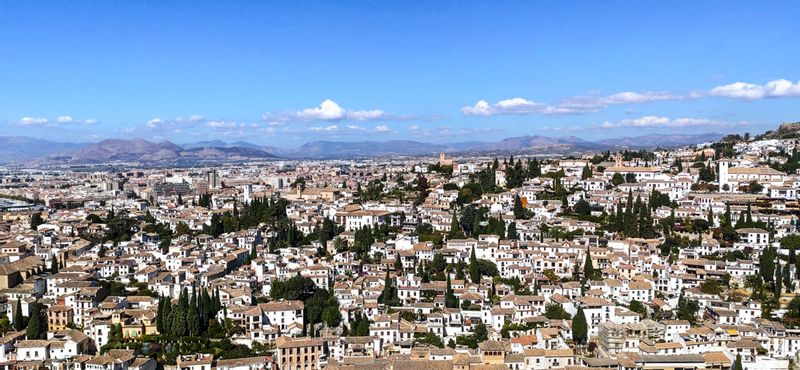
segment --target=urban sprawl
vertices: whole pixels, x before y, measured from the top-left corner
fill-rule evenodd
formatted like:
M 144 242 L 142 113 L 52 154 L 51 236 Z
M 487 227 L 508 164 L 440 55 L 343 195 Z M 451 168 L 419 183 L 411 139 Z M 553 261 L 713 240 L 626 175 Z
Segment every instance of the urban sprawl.
M 178 370 L 441 369 L 466 370 L 613 369 L 790 369 L 800 361 L 800 232 L 798 124 L 784 124 L 776 131 L 758 135 L 729 135 L 718 141 L 679 148 L 644 150 L 617 150 L 571 156 L 450 155 L 344 160 L 278 160 L 189 168 L 133 168 L 109 171 L 62 168 L 3 168 L 0 179 L 0 370 Z

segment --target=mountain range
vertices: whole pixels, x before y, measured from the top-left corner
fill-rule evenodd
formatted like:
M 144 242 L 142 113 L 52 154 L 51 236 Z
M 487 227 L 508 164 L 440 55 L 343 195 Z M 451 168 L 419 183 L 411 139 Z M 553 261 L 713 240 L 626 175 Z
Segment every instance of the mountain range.
M 404 140 L 343 142 L 335 141 L 316 141 L 307 143 L 295 148 L 283 148 L 259 145 L 241 141 L 229 143 L 217 140 L 180 144 L 164 141 L 156 143 L 141 139 L 109 139 L 94 143 L 70 143 L 23 137 L 0 137 L 0 162 L 16 164 L 74 164 L 124 162 L 186 163 L 283 158 L 290 159 L 345 159 L 399 155 L 404 156 L 430 155 L 439 153 L 532 154 L 566 154 L 627 148 L 634 149 L 683 146 L 721 139 L 721 133 L 696 134 L 652 135 L 588 141 L 573 136 L 553 137 L 533 135 L 507 138 L 497 142 L 470 141 L 438 144 Z

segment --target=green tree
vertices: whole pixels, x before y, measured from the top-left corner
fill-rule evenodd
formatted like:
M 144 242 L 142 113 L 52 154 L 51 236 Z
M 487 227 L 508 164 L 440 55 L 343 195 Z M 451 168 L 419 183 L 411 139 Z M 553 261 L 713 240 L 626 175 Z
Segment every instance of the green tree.
M 459 299 L 455 296 L 451 286 L 451 281 L 449 272 L 447 275 L 447 282 L 445 294 L 445 308 L 458 308 L 459 304 Z
M 448 234 L 448 239 L 460 239 L 465 237 L 464 233 L 461 228 L 460 224 L 459 224 L 457 215 L 455 211 L 453 211 L 451 221 L 450 230 Z
M 390 307 L 395 306 L 399 306 L 400 302 L 397 290 L 394 286 L 393 282 L 391 278 L 388 269 L 385 274 L 384 287 L 382 293 L 379 297 L 379 302 L 386 305 Z
M 562 306 L 554 303 L 555 304 L 547 304 L 545 311 L 545 317 L 551 320 L 568 320 L 572 319 L 572 316 L 564 310 Z
M 774 289 L 774 293 L 776 301 L 779 300 L 783 290 L 782 282 L 783 282 L 782 270 L 780 262 L 780 259 L 777 259 L 775 269 L 775 274 L 773 282 Z
M 632 299 L 629 305 L 629 309 L 634 312 L 638 313 L 642 316 L 646 316 L 647 312 L 647 310 L 643 303 L 639 301 L 634 299 L 633 301 Z
M 13 317 L 13 327 L 16 331 L 20 331 L 25 329 L 26 325 L 25 323 L 25 319 L 23 315 L 21 303 L 21 299 L 18 299 L 16 305 Z
M 36 339 L 47 339 L 47 322 L 45 318 L 44 319 L 45 314 L 42 309 L 41 304 L 37 303 L 32 303 L 31 311 L 26 330 L 26 335 L 27 339 L 31 340 Z
M 592 260 L 590 252 L 587 246 L 587 251 L 583 268 L 583 275 L 585 279 L 590 280 L 598 280 L 598 272 L 594 269 Z
M 574 342 L 579 345 L 583 344 L 587 341 L 588 337 L 588 326 L 586 318 L 583 310 L 581 306 L 578 310 L 572 322 L 572 334 Z
M 34 230 L 40 225 L 44 223 L 44 221 L 42 217 L 41 212 L 36 212 L 31 216 L 30 223 L 30 228 Z
M 519 237 L 518 234 L 516 226 L 516 222 L 511 222 L 508 227 L 507 230 L 507 238 L 511 240 L 518 240 Z
M 0 335 L 2 335 L 9 331 L 11 329 L 12 325 L 8 318 L 9 317 L 3 316 L 1 317 L 0 318 Z
M 485 324 L 483 322 L 479 322 L 475 327 L 473 330 L 473 335 L 477 342 L 482 342 L 488 340 L 488 331 Z
M 415 343 L 438 347 L 439 348 L 443 348 L 444 344 L 442 340 L 439 336 L 432 332 L 427 332 L 425 333 L 419 333 L 415 334 Z
M 593 175 L 591 168 L 590 168 L 587 163 L 582 170 L 581 179 L 585 180 L 586 179 L 592 177 Z
M 590 215 L 592 210 L 591 206 L 588 201 L 584 199 L 580 199 L 573 207 L 573 212 L 582 215 Z
M 286 300 L 302 300 L 304 301 L 311 297 L 317 289 L 317 287 L 313 280 L 307 277 L 304 277 L 298 274 L 286 280 L 276 280 L 272 282 L 270 293 L 271 297 L 275 300 L 285 299 Z
M 51 259 L 51 260 L 50 272 L 53 274 L 57 274 L 59 271 L 59 262 L 57 256 L 54 255 Z
M 793 289 L 792 286 L 792 280 L 790 274 L 790 269 L 791 263 L 787 263 L 783 268 L 782 274 L 783 284 L 785 286 L 786 290 L 787 293 L 791 293 Z
M 723 290 L 719 283 L 717 279 L 708 279 L 701 282 L 700 287 L 700 292 L 707 294 L 717 295 L 721 294 Z
M 797 250 L 800 246 L 800 234 L 790 234 L 780 239 L 780 244 L 782 248 L 790 250 Z
M 525 219 L 529 218 L 528 210 L 524 207 L 521 197 L 519 195 L 515 195 L 514 197 L 514 201 L 513 212 L 516 219 Z
M 741 354 L 737 354 L 734 362 L 733 369 L 734 370 L 743 370 L 743 366 L 742 361 Z
M 322 319 L 326 325 L 331 328 L 339 326 L 342 320 L 342 316 L 338 306 L 338 299 L 335 305 L 328 305 L 323 312 Z
M 700 307 L 697 301 L 688 299 L 684 297 L 684 292 L 682 291 L 679 297 L 678 303 L 677 318 L 683 320 L 687 320 L 692 324 L 696 323 L 697 319 L 697 313 Z
M 759 259 L 760 274 L 762 279 L 767 282 L 772 282 L 775 275 L 775 261 L 777 257 L 777 251 L 772 247 L 766 247 L 762 252 Z
M 473 246 L 471 251 L 469 267 L 468 268 L 470 279 L 473 283 L 479 283 L 481 277 L 478 265 L 476 254 L 475 247 Z
M 612 177 L 611 182 L 614 186 L 617 186 L 625 182 L 624 176 L 619 173 L 615 173 Z

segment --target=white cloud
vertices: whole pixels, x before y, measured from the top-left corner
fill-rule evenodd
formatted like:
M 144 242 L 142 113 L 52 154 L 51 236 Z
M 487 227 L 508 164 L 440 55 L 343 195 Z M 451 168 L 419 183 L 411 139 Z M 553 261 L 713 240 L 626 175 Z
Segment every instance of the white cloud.
M 345 117 L 345 110 L 335 102 L 329 99 L 322 102 L 319 107 L 313 108 L 308 108 L 298 112 L 296 114 L 298 118 L 309 120 L 339 120 Z
M 73 117 L 67 115 L 57 116 L 59 117 L 52 121 L 46 118 L 26 117 L 23 118 L 18 121 L 18 124 L 24 126 L 46 126 L 55 127 L 60 125 L 81 124 L 94 124 L 98 122 L 97 120 L 93 119 L 88 119 L 83 121 L 74 119 Z
M 71 123 L 73 122 L 73 118 L 65 115 L 66 116 L 60 116 L 57 118 L 57 122 L 63 124 Z
M 605 96 L 574 96 L 552 106 L 518 97 L 499 101 L 491 106 L 486 100 L 479 100 L 475 105 L 462 107 L 462 113 L 466 115 L 483 116 L 541 114 L 549 115 L 570 114 L 582 114 L 594 112 L 610 105 L 634 104 L 683 99 L 684 97 L 664 92 L 645 92 L 641 93 L 628 91 Z
M 343 108 L 337 103 L 330 99 L 325 99 L 318 107 L 308 108 L 296 112 L 269 114 L 262 115 L 262 120 L 269 122 L 279 122 L 302 121 L 308 122 L 321 121 L 357 121 L 386 120 L 392 118 L 385 112 L 381 110 L 351 110 Z
M 319 126 L 315 127 L 311 127 L 310 126 L 309 131 L 316 132 L 330 132 L 339 130 L 337 125 L 328 125 L 330 126 L 325 126 L 323 127 Z
M 635 104 L 652 102 L 672 100 L 680 99 L 681 97 L 665 92 L 650 92 L 640 93 L 628 91 L 610 95 L 598 101 L 608 105 L 613 104 Z
M 25 126 L 38 126 L 45 125 L 49 123 L 49 120 L 45 118 L 23 117 L 24 118 L 20 119 L 19 124 Z
M 367 111 L 348 111 L 346 116 L 350 119 L 358 121 L 374 120 L 378 120 L 382 119 L 386 117 L 386 113 L 380 110 L 369 110 Z
M 766 98 L 789 97 L 796 97 L 800 96 L 800 80 L 797 83 L 784 79 L 770 81 L 763 85 L 741 82 L 736 82 L 731 84 L 719 86 L 714 88 L 709 91 L 709 95 L 722 97 L 749 100 L 757 100 Z
M 158 118 L 154 118 L 147 121 L 146 124 L 148 127 L 153 128 L 157 127 L 165 122 L 162 119 Z
M 374 127 L 374 131 L 380 133 L 389 132 L 390 130 L 390 128 L 386 125 L 379 125 Z
M 234 122 L 221 120 L 211 120 L 206 123 L 207 128 L 208 127 L 215 128 L 223 128 L 223 127 L 227 128 L 236 127 L 238 123 Z
M 462 108 L 462 113 L 466 115 L 481 116 L 506 115 L 520 115 L 541 112 L 547 107 L 543 104 L 517 97 L 499 101 L 491 106 L 486 100 L 480 100 L 472 106 L 466 106 Z
M 480 100 L 472 106 L 466 106 L 462 108 L 462 113 L 466 115 L 489 116 L 493 114 L 492 108 L 486 100 Z
M 606 121 L 599 125 L 602 128 L 635 127 L 681 127 L 704 126 L 722 126 L 730 123 L 703 118 L 681 118 L 671 119 L 667 117 L 655 116 L 644 116 L 636 119 L 627 119 L 617 122 Z

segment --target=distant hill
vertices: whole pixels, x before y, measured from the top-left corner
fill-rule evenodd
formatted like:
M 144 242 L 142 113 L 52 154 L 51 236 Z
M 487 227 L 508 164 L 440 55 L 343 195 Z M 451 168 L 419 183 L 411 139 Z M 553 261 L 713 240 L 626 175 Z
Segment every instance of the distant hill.
M 495 143 L 486 144 L 473 149 L 483 151 L 503 151 L 507 152 L 514 151 L 536 151 L 550 149 L 565 148 L 579 150 L 599 150 L 607 147 L 572 136 L 556 137 L 551 137 L 536 135 L 529 135 L 527 136 L 513 137 L 504 139 L 499 142 Z
M 159 162 L 180 161 L 185 162 L 195 160 L 200 161 L 254 159 L 274 158 L 275 156 L 262 150 L 235 146 L 229 147 L 217 147 L 198 145 L 188 148 L 181 147 L 169 141 L 155 143 L 142 139 L 125 140 L 121 139 L 108 139 L 76 150 L 60 152 L 47 156 L 42 162 L 49 163 L 100 163 L 120 161 L 124 162 L 147 161 Z
M 260 150 L 264 150 L 264 147 L 256 144 L 248 143 L 250 142 L 239 141 L 231 143 L 227 143 L 219 140 L 213 140 L 209 141 L 203 141 L 192 143 L 181 144 L 180 146 L 185 149 L 206 148 L 232 148 L 237 147 L 253 149 Z
M 90 144 L 80 143 L 67 143 L 21 136 L 0 136 L 0 163 L 4 163 L 18 161 L 25 161 L 56 153 L 71 150 L 79 149 Z
M 477 141 L 436 144 L 413 141 L 394 140 L 390 141 L 366 141 L 350 142 L 318 141 L 307 143 L 297 148 L 283 150 L 275 153 L 281 156 L 292 158 L 348 158 L 399 155 L 429 155 L 444 152 L 448 153 L 483 152 L 534 152 L 555 151 L 584 150 L 601 149 L 606 147 L 574 137 L 523 136 L 504 139 L 499 142 L 481 142 Z
M 438 153 L 444 150 L 445 146 L 412 141 L 401 141 L 397 140 L 384 142 L 374 141 L 342 142 L 326 141 L 317 141 L 304 144 L 297 148 L 290 149 L 279 152 L 280 155 L 291 158 L 351 158 L 396 155 L 426 155 Z
M 667 147 L 674 147 L 697 144 L 706 142 L 715 141 L 720 139 L 725 135 L 714 133 L 707 133 L 703 134 L 673 134 L 669 135 L 657 134 L 652 134 L 640 136 L 600 140 L 595 143 L 613 147 L 624 148 L 644 148 Z
M 75 163 L 101 163 L 119 161 L 149 161 L 163 163 L 186 163 L 277 158 L 302 159 L 346 159 L 385 156 L 407 156 L 430 155 L 442 152 L 454 154 L 512 154 L 549 155 L 583 153 L 596 151 L 624 149 L 640 149 L 691 145 L 720 139 L 724 135 L 713 133 L 700 134 L 656 134 L 591 141 L 572 136 L 552 137 L 536 135 L 510 137 L 497 142 L 469 141 L 450 143 L 430 143 L 407 140 L 341 142 L 337 141 L 313 141 L 294 148 L 281 148 L 240 141 L 229 143 L 218 140 L 203 141 L 178 145 L 166 140 L 156 143 L 141 139 L 109 139 L 94 143 L 63 143 L 26 137 L 0 137 L 0 163 L 48 163 L 52 164 Z M 779 133 L 797 133 L 795 125 L 783 125 Z

